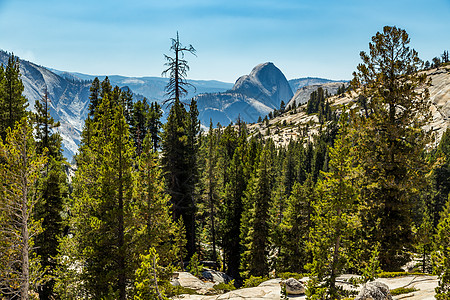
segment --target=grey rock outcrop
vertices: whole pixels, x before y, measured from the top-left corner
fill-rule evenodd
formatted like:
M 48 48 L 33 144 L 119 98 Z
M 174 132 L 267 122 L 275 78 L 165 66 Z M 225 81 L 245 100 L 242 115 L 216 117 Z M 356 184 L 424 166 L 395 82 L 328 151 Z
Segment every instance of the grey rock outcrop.
M 226 274 L 222 272 L 208 269 L 202 272 L 202 276 L 203 278 L 212 282 L 215 284 L 223 283 L 227 283 L 231 281 L 232 279 L 231 277 Z
M 290 278 L 281 282 L 281 284 L 285 286 L 286 290 L 286 293 L 289 295 L 300 295 L 305 293 L 305 287 L 302 282 L 299 281 L 294 278 Z
M 390 293 L 389 288 L 386 284 L 379 282 L 367 282 L 363 287 L 355 299 L 356 300 L 392 300 L 392 297 Z
M 296 91 L 294 95 L 287 104 L 286 106 L 290 106 L 295 104 L 297 106 L 306 103 L 310 98 L 311 93 L 315 91 L 321 86 L 324 90 L 328 91 L 328 94 L 333 95 L 337 93 L 339 87 L 341 87 L 343 83 L 346 86 L 348 86 L 348 82 L 341 81 L 343 82 L 330 82 L 322 84 L 318 84 L 305 86 L 302 87 L 297 90 Z
M 179 272 L 178 277 L 173 279 L 172 281 L 172 285 L 176 286 L 177 285 L 194 290 L 199 294 L 203 294 L 203 295 L 207 294 L 214 293 L 213 284 L 214 286 L 214 284 L 210 282 L 204 282 L 198 278 L 191 274 L 187 272 Z

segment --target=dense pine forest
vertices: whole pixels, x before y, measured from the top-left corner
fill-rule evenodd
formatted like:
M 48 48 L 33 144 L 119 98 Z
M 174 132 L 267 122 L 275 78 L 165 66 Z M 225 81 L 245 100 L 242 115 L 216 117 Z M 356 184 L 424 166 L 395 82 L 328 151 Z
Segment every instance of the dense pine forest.
M 446 130 L 438 145 L 434 145 L 432 130 L 426 126 L 430 121 L 429 80 L 422 70 L 426 68 L 415 50 L 409 48 L 410 37 L 404 30 L 388 26 L 372 37 L 368 53 L 363 52 L 349 87 L 341 87 L 338 93 L 352 95 L 355 101 L 346 106 L 332 106 L 328 94 L 321 89 L 311 94 L 309 102 L 299 107 L 281 107 L 273 115 L 287 114 L 299 110 L 318 116 L 319 123 L 298 128 L 302 137 L 284 146 L 276 146 L 269 131 L 250 134 L 245 123 L 238 119 L 231 125 L 210 124 L 209 130 L 201 130 L 195 99 L 187 101 L 188 57 L 195 53 L 195 47 L 182 45 L 178 36 L 173 39 L 164 72 L 170 79 L 165 104 L 149 103 L 146 99 L 135 101 L 132 93 L 110 85 L 108 78 L 91 82 L 89 116 L 84 125 L 81 144 L 73 166 L 63 159 L 58 124 L 50 117 L 47 96 L 37 101 L 32 113 L 27 110 L 17 59 L 12 55 L 0 72 L 0 299 L 166 299 L 183 292 L 169 283 L 174 272 L 186 270 L 198 275 L 201 264 L 228 274 L 237 288 L 251 278 L 271 278 L 283 273 L 302 274 L 309 276 L 306 292 L 308 299 L 340 299 L 349 296 L 336 285 L 336 278 L 343 273 L 362 275 L 360 281 L 373 281 L 381 272 L 400 271 L 408 262 L 414 271 L 439 275 L 436 299 L 450 299 L 450 129 Z M 167 122 L 162 123 L 163 110 L 168 111 Z M 435 64 L 448 63 L 448 56 Z M 313 125 L 315 134 L 307 132 Z M 76 175 L 68 176 L 73 167 Z

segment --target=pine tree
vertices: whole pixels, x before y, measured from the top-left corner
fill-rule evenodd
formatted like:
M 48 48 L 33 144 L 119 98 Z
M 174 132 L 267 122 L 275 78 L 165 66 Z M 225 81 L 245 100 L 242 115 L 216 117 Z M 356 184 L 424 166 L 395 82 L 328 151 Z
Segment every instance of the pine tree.
M 318 198 L 313 202 L 314 212 L 312 220 L 314 225 L 310 235 L 309 248 L 312 254 L 312 263 L 307 266 L 311 273 L 311 279 L 308 283 L 307 295 L 309 299 L 337 299 L 341 297 L 339 289 L 336 285 L 336 279 L 348 264 L 355 229 L 358 223 L 357 216 L 357 209 L 359 193 L 354 181 L 359 175 L 359 168 L 354 165 L 355 157 L 351 137 L 347 130 L 347 116 L 343 114 L 340 121 L 341 128 L 339 137 L 335 142 L 334 147 L 330 149 L 330 171 L 323 174 L 325 179 L 318 181 Z
M 132 91 L 128 88 L 124 90 L 121 90 L 120 97 L 120 101 L 123 109 L 123 113 L 127 124 L 130 126 L 132 125 L 133 110 L 134 106 L 133 101 L 133 95 Z
M 184 59 L 185 51 L 194 55 L 196 51 L 192 45 L 186 47 L 181 44 L 179 40 L 179 36 L 177 31 L 177 35 L 176 39 L 171 39 L 172 45 L 170 49 L 174 53 L 174 57 L 169 56 L 165 55 L 167 69 L 162 72 L 163 77 L 164 76 L 169 73 L 169 82 L 166 87 L 166 92 L 167 98 L 163 104 L 172 103 L 177 100 L 181 101 L 183 96 L 188 94 L 187 87 L 192 86 L 191 84 L 186 81 L 187 70 L 189 72 L 189 67 L 186 60 Z
M 421 260 L 422 268 L 422 273 L 431 272 L 430 267 L 429 269 L 430 263 L 430 258 L 433 246 L 433 239 L 432 241 L 433 233 L 433 228 L 431 219 L 428 211 L 425 211 L 422 221 L 420 225 L 417 229 L 417 232 L 415 238 L 415 249 L 420 256 Z
M 0 72 L 0 137 L 5 140 L 6 136 L 6 128 L 13 128 L 16 122 L 20 121 L 26 115 L 27 99 L 22 94 L 24 89 L 19 68 L 19 60 L 12 54 L 8 59 L 8 63 L 5 68 L 4 72 Z
M 61 144 L 62 139 L 58 133 L 53 133 L 53 130 L 59 126 L 59 122 L 55 122 L 49 112 L 49 100 L 46 90 L 44 96 L 41 101 L 36 101 L 35 106 L 36 113 L 34 115 L 36 143 L 36 149 L 37 153 L 42 154 L 46 151 L 48 162 L 38 181 L 38 187 L 42 193 L 41 200 L 36 205 L 34 218 L 42 221 L 42 232 L 35 239 L 36 254 L 40 257 L 42 267 L 47 270 L 47 274 L 51 279 L 39 287 L 38 291 L 41 299 L 48 299 L 55 294 L 53 293 L 55 271 L 57 267 L 57 260 L 59 240 L 63 235 L 63 221 L 62 217 L 65 198 L 68 192 L 66 180 L 67 180 L 63 167 L 64 160 L 62 155 Z
M 134 150 L 132 146 L 123 112 L 121 105 L 111 106 L 108 92 L 105 92 L 98 110 L 98 121 L 94 123 L 94 134 L 91 141 L 91 146 L 83 148 L 83 162 L 79 165 L 74 181 L 74 202 L 72 226 L 74 231 L 74 240 L 77 249 L 76 258 L 82 265 L 82 271 L 81 278 L 85 292 L 88 296 L 93 298 L 112 297 L 119 299 L 125 299 L 127 294 L 126 289 L 127 281 L 134 273 L 130 266 L 130 257 L 126 256 L 129 249 L 130 231 L 126 230 L 130 221 L 129 212 L 132 196 L 132 171 Z
M 135 261 L 140 261 L 139 256 L 147 251 L 152 246 L 161 257 L 162 263 L 166 265 L 173 262 L 178 261 L 180 250 L 177 245 L 173 245 L 172 240 L 177 231 L 183 230 L 172 220 L 170 213 L 170 196 L 164 192 L 164 188 L 161 171 L 158 165 L 158 159 L 157 154 L 151 151 L 151 143 L 148 137 L 145 139 L 143 151 L 138 160 L 139 171 L 137 175 L 138 179 L 135 183 L 135 197 L 133 206 L 131 210 L 132 214 L 131 223 L 133 252 Z
M 245 134 L 240 136 L 230 124 L 223 132 L 219 141 L 220 145 L 219 153 L 221 153 L 219 168 L 223 172 L 220 176 L 221 188 L 223 192 L 221 196 L 222 202 L 221 208 L 219 213 L 221 221 L 220 228 L 220 243 L 223 250 L 225 272 L 238 281 L 240 277 L 239 271 L 240 265 L 241 251 L 240 240 L 242 209 L 243 209 L 242 198 L 247 185 L 248 180 L 244 171 L 246 160 L 246 144 L 247 138 Z
M 90 95 L 89 100 L 90 98 L 89 111 L 89 117 L 94 117 L 97 109 L 101 100 L 100 95 L 101 90 L 100 86 L 100 82 L 97 76 L 95 78 L 92 83 L 90 89 Z
M 212 121 L 210 119 L 210 125 L 207 137 L 207 153 L 205 173 L 206 177 L 207 203 L 208 201 L 209 218 L 211 229 L 212 259 L 215 263 L 217 261 L 216 236 L 216 219 L 217 197 L 217 176 L 216 172 L 217 164 L 217 142 L 216 135 L 213 128 Z
M 433 259 L 435 262 L 435 273 L 439 275 L 439 283 L 436 289 L 436 293 L 435 298 L 439 300 L 450 299 L 450 195 L 444 210 L 441 215 L 441 219 L 438 226 L 437 231 L 436 237 L 435 250 Z
M 150 108 L 147 102 L 146 98 L 142 99 L 144 100 L 139 100 L 135 103 L 132 111 L 131 124 L 130 130 L 136 151 L 137 155 L 141 155 L 143 147 L 144 141 L 148 133 L 149 127 L 149 115 L 151 112 Z
M 285 111 L 286 107 L 285 106 L 285 102 L 282 100 L 280 104 L 280 110 L 279 108 L 280 113 L 283 113 Z
M 433 227 L 437 227 L 440 219 L 440 214 L 443 210 L 448 196 L 450 192 L 450 130 L 448 127 L 442 136 L 442 137 L 436 152 L 435 157 L 436 163 L 432 173 L 432 182 L 433 188 L 435 192 L 432 200 L 430 204 L 430 212 L 432 215 L 432 221 Z
M 313 202 L 316 198 L 314 186 L 311 176 L 309 176 L 303 184 L 296 182 L 293 187 L 292 194 L 288 200 L 287 206 L 281 229 L 282 239 L 279 256 L 280 263 L 279 270 L 282 271 L 296 272 L 300 273 L 305 271 L 304 267 L 310 260 L 310 255 L 307 250 L 307 243 L 309 239 L 309 235 L 312 224 L 312 206 Z
M 174 52 L 174 58 L 165 54 L 167 69 L 163 71 L 163 75 L 169 73 L 169 82 L 166 87 L 166 92 L 167 98 L 164 102 L 172 105 L 169 114 L 167 122 L 164 128 L 164 132 L 162 142 L 162 163 L 168 191 L 171 197 L 174 220 L 182 218 L 186 229 L 187 247 L 188 259 L 196 252 L 196 225 L 195 218 L 196 206 L 194 193 L 195 189 L 195 185 L 198 178 L 196 164 L 197 150 L 197 136 L 199 131 L 198 112 L 195 101 L 191 101 L 191 107 L 188 114 L 180 99 L 187 94 L 187 88 L 190 84 L 186 82 L 186 75 L 189 67 L 184 57 L 185 51 L 195 55 L 195 49 L 190 45 L 186 47 L 180 44 L 178 33 L 176 39 L 172 39 L 172 45 L 170 49 Z
M 32 253 L 34 238 L 41 230 L 41 222 L 33 218 L 34 209 L 40 197 L 36 184 L 40 173 L 46 162 L 44 155 L 36 153 L 35 142 L 33 138 L 32 129 L 27 118 L 23 118 L 13 129 L 8 128 L 5 143 L 0 139 L 0 192 L 0 287 L 0 294 L 11 299 L 29 299 L 29 293 L 42 282 L 39 263 Z
M 196 252 L 195 227 L 195 204 L 193 201 L 193 193 L 194 189 L 192 180 L 193 170 L 190 170 L 193 154 L 188 152 L 191 149 L 189 135 L 189 127 L 188 114 L 180 101 L 175 100 L 171 108 L 167 122 L 164 127 L 162 142 L 162 159 L 161 159 L 167 190 L 171 197 L 171 200 L 174 220 L 182 219 L 186 228 L 187 248 L 188 258 Z
M 362 191 L 366 208 L 363 219 L 367 232 L 376 227 L 376 222 L 380 219 L 379 230 L 374 239 L 381 242 L 380 255 L 381 267 L 386 270 L 397 270 L 410 258 L 406 250 L 411 249 L 412 239 L 410 209 L 415 196 L 424 184 L 424 174 L 427 170 L 422 153 L 429 139 L 429 134 L 422 129 L 430 117 L 427 87 L 429 83 L 425 73 L 419 74 L 418 72 L 422 64 L 416 51 L 408 47 L 410 40 L 406 31 L 395 27 L 385 26 L 382 32 L 376 34 L 369 45 L 370 53 L 361 52 L 362 64 L 358 65 L 352 81 L 352 87 L 360 92 L 367 102 L 369 108 L 367 116 L 353 117 L 354 125 L 360 134 L 358 143 L 360 159 L 363 170 L 364 187 Z
M 156 102 L 152 102 L 149 113 L 148 120 L 148 129 L 152 143 L 152 148 L 154 153 L 155 152 L 159 149 L 160 145 L 160 141 L 161 137 L 160 137 L 162 125 L 161 120 L 160 120 L 162 116 L 162 110 L 160 105 Z
M 269 263 L 268 258 L 269 250 L 270 218 L 269 212 L 274 181 L 274 176 L 272 168 L 272 154 L 269 141 L 262 151 L 261 156 L 259 160 L 258 167 L 248 185 L 245 197 L 245 201 L 241 231 L 241 241 L 245 250 L 242 254 L 242 268 L 246 275 L 261 276 L 267 276 L 269 271 Z

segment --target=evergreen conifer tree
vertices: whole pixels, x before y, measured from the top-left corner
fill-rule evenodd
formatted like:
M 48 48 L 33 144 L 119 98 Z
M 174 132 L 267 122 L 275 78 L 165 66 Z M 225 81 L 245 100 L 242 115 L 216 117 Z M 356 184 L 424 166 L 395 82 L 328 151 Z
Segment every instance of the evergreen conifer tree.
M 270 146 L 271 141 L 269 141 L 261 153 L 257 169 L 249 183 L 244 199 L 245 203 L 242 219 L 243 219 L 241 230 L 241 237 L 242 245 L 244 250 L 242 254 L 242 268 L 246 275 L 261 276 L 267 276 L 269 271 L 269 265 L 268 256 L 269 252 L 270 218 L 269 212 L 271 204 L 271 199 L 274 182 L 274 174 L 272 165 L 273 161 Z
M 130 207 L 133 188 L 132 183 L 133 149 L 121 105 L 115 106 L 111 105 L 108 92 L 104 91 L 101 103 L 98 108 L 98 121 L 94 123 L 94 133 L 92 137 L 90 147 L 83 147 L 83 159 L 78 167 L 74 182 L 74 201 L 72 226 L 74 231 L 74 242 L 77 249 L 76 258 L 82 266 L 81 278 L 85 292 L 90 297 L 96 298 L 113 297 L 120 299 L 125 299 L 127 295 L 126 287 L 127 281 L 134 273 L 130 266 L 130 257 L 126 255 L 129 251 L 130 232 L 128 228 L 130 220 Z
M 312 205 L 316 198 L 314 186 L 311 176 L 309 176 L 303 184 L 296 182 L 293 187 L 292 194 L 288 200 L 285 216 L 282 223 L 281 228 L 282 239 L 279 256 L 280 261 L 279 266 L 280 271 L 296 272 L 300 273 L 305 271 L 304 267 L 310 260 L 310 255 L 307 250 L 307 243 L 309 239 L 310 230 L 312 226 L 312 214 L 313 210 Z
M 17 122 L 15 127 L 7 129 L 5 144 L 0 140 L 0 250 L 0 295 L 12 299 L 29 299 L 29 293 L 39 285 L 43 279 L 38 261 L 33 254 L 34 237 L 41 231 L 41 221 L 32 218 L 36 204 L 41 198 L 36 183 L 47 159 L 41 154 L 37 154 L 33 137 L 33 129 L 26 117 L 19 122 Z
M 93 81 L 90 88 L 90 95 L 89 99 L 90 99 L 89 110 L 89 114 L 90 118 L 95 116 L 95 112 L 98 107 L 101 100 L 100 95 L 101 91 L 100 82 L 97 76 Z
M 186 75 L 189 67 L 184 57 L 185 52 L 195 54 L 195 49 L 190 45 L 186 47 L 180 44 L 178 33 L 176 39 L 172 39 L 172 45 L 170 49 L 174 52 L 174 58 L 165 54 L 167 69 L 163 71 L 163 75 L 169 73 L 169 82 L 166 87 L 166 94 L 168 97 L 164 103 L 170 103 L 171 107 L 167 122 L 164 127 L 164 133 L 162 139 L 162 163 L 168 191 L 171 197 L 174 220 L 182 218 L 186 229 L 187 247 L 188 259 L 196 252 L 196 224 L 195 220 L 196 204 L 194 192 L 198 177 L 196 165 L 196 160 L 198 148 L 197 141 L 199 131 L 198 112 L 196 107 L 196 103 L 193 99 L 188 113 L 180 99 L 187 94 L 187 88 L 190 84 L 186 82 Z
M 24 88 L 21 78 L 18 58 L 11 54 L 8 59 L 8 63 L 4 68 L 4 72 L 0 72 L 0 137 L 5 140 L 6 136 L 6 128 L 14 128 L 15 122 L 21 121 L 22 117 L 26 116 L 27 99 L 22 95 Z
M 379 259 L 384 270 L 397 270 L 409 259 L 408 250 L 412 244 L 412 222 L 410 216 L 411 204 L 421 187 L 425 184 L 424 175 L 428 169 L 422 153 L 429 140 L 429 134 L 422 129 L 430 118 L 428 85 L 430 85 L 425 73 L 418 73 L 422 64 L 416 51 L 408 47 L 410 40 L 406 31 L 395 27 L 385 26 L 383 31 L 376 34 L 369 45 L 370 53 L 361 52 L 362 63 L 357 67 L 352 84 L 353 89 L 359 90 L 363 98 L 367 100 L 368 114 L 353 118 L 355 127 L 360 134 L 358 143 L 360 160 L 363 168 L 364 189 L 362 191 L 366 208 L 363 219 L 367 232 L 377 227 L 376 223 L 379 219 L 379 230 L 373 238 L 381 243 Z
M 64 165 L 64 159 L 62 155 L 61 144 L 62 139 L 58 133 L 52 131 L 59 126 L 59 122 L 55 122 L 49 112 L 49 100 L 46 90 L 44 96 L 41 101 L 36 101 L 35 106 L 36 113 L 34 115 L 36 143 L 36 151 L 40 154 L 46 153 L 48 160 L 45 168 L 38 181 L 38 186 L 42 194 L 41 199 L 36 205 L 34 217 L 38 220 L 42 220 L 42 232 L 35 239 L 35 252 L 40 258 L 42 267 L 46 270 L 50 280 L 44 283 L 38 290 L 41 299 L 49 299 L 55 296 L 53 291 L 55 271 L 57 267 L 57 260 L 59 240 L 63 235 L 63 221 L 62 217 L 65 200 L 68 190 L 66 180 L 66 175 L 63 169 Z
M 341 297 L 339 289 L 336 285 L 336 279 L 347 266 L 353 242 L 353 238 L 358 221 L 357 216 L 359 191 L 355 185 L 359 170 L 355 165 L 355 156 L 350 135 L 347 130 L 347 119 L 345 113 L 341 117 L 339 138 L 335 142 L 334 147 L 330 149 L 330 171 L 324 174 L 324 179 L 318 182 L 317 198 L 313 203 L 314 212 L 312 220 L 314 226 L 311 230 L 309 248 L 312 254 L 312 263 L 307 266 L 311 273 L 311 279 L 308 283 L 307 295 L 309 299 L 337 299 Z
M 439 283 L 436 289 L 436 293 L 435 298 L 439 300 L 450 299 L 450 195 L 444 210 L 441 215 L 441 219 L 438 226 L 436 237 L 435 250 L 434 254 L 435 268 L 435 273 L 439 275 Z

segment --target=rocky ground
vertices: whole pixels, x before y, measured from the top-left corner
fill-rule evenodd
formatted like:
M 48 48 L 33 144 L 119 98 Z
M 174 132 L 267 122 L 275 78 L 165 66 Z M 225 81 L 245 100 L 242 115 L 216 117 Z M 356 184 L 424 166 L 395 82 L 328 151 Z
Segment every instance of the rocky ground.
M 214 292 L 213 286 L 214 282 L 206 282 L 201 280 L 186 272 L 180 272 L 178 279 L 180 285 L 196 290 L 200 294 L 196 295 L 180 295 L 174 299 L 216 300 L 220 300 L 224 299 L 235 300 L 239 300 L 274 299 L 279 300 L 281 296 L 280 294 L 281 290 L 280 285 L 281 279 L 271 279 L 260 284 L 259 286 L 250 288 L 244 288 L 218 295 L 206 295 Z M 412 287 L 419 290 L 411 293 L 394 296 L 393 299 L 423 300 L 434 299 L 435 294 L 434 290 L 438 282 L 437 276 L 405 276 L 393 278 L 380 278 L 375 280 L 386 284 L 391 290 L 401 287 L 409 288 Z M 353 275 L 344 275 L 338 278 L 338 284 L 342 286 L 346 289 L 353 289 L 347 280 Z M 306 299 L 305 295 L 292 296 L 289 299 Z M 356 289 L 359 290 L 363 287 L 361 286 Z M 302 280 L 308 280 L 306 278 Z

